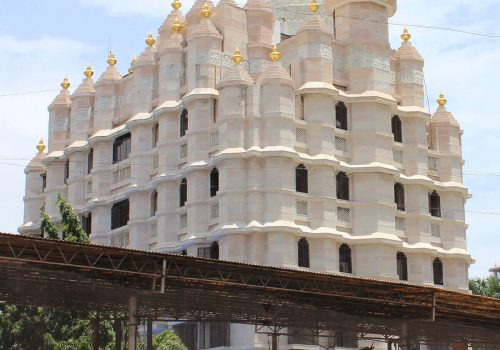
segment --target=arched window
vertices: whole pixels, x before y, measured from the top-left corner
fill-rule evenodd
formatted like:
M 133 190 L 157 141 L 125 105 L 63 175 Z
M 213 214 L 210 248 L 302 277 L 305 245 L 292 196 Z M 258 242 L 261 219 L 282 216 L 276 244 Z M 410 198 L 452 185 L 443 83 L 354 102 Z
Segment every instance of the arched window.
M 185 108 L 181 113 L 180 118 L 180 135 L 181 137 L 186 135 L 186 131 L 188 130 L 188 112 Z
M 111 215 L 111 230 L 127 225 L 129 220 L 129 199 L 126 199 L 116 203 L 112 206 Z
M 158 209 L 158 193 L 157 191 L 153 191 L 153 192 L 151 195 L 151 216 L 155 216 Z
M 351 249 L 348 245 L 344 244 L 342 244 L 339 249 L 339 271 L 345 273 L 352 273 L 352 266 Z
M 296 191 L 299 192 L 304 193 L 308 193 L 308 173 L 307 169 L 303 164 L 299 164 L 296 168 Z
M 210 174 L 210 197 L 212 197 L 216 196 L 219 189 L 219 173 L 217 168 L 213 168 Z
M 219 259 L 219 245 L 217 241 L 216 241 L 212 243 L 210 247 L 210 258 L 213 259 Z
M 343 172 L 339 172 L 336 176 L 336 190 L 337 198 L 343 200 L 348 200 L 350 199 L 349 192 L 349 177 Z
M 42 181 L 41 193 L 44 193 L 46 189 L 47 185 L 47 174 L 45 173 L 41 173 L 43 174 L 40 174 Z
M 213 123 L 216 123 L 217 121 L 218 104 L 218 101 L 217 100 L 213 100 Z
M 81 225 L 82 225 L 82 229 L 90 236 L 91 232 L 92 222 L 92 214 L 90 211 L 87 216 L 82 216 Z
M 437 285 L 443 285 L 443 266 L 441 261 L 439 258 L 435 258 L 433 262 L 433 270 L 434 284 Z
M 392 119 L 391 122 L 392 128 L 392 132 L 394 137 L 394 141 L 402 143 L 402 124 L 400 119 L 399 116 L 395 115 Z
M 181 207 L 185 206 L 186 200 L 187 202 L 187 179 L 183 178 L 180 183 L 179 190 L 179 206 Z
M 131 151 L 131 135 L 132 134 L 128 133 L 126 134 L 116 138 L 113 145 L 113 164 L 114 164 L 123 160 L 128 159 L 129 155 Z
M 405 254 L 398 251 L 397 256 L 397 273 L 399 277 L 400 280 L 408 281 L 408 275 L 407 258 Z
M 404 186 L 400 183 L 396 183 L 394 186 L 394 194 L 395 202 L 397 206 L 397 210 L 401 211 L 405 211 L 405 197 Z
M 65 164 L 64 173 L 64 184 L 67 184 L 68 182 L 70 170 L 70 165 L 69 160 L 66 160 Z
M 300 267 L 304 267 L 309 268 L 310 266 L 309 244 L 306 239 L 307 238 L 301 238 L 298 242 L 298 266 Z
M 158 144 L 159 140 L 159 127 L 158 123 L 155 123 L 152 130 L 152 148 L 156 148 Z
M 437 217 L 441 217 L 441 212 L 440 197 L 438 193 L 434 190 L 432 193 L 429 193 L 429 213 L 433 216 Z
M 93 148 L 91 148 L 87 156 L 87 174 L 90 174 L 93 168 Z
M 336 106 L 336 127 L 339 129 L 347 130 L 348 129 L 347 120 L 347 108 L 343 102 L 338 102 Z

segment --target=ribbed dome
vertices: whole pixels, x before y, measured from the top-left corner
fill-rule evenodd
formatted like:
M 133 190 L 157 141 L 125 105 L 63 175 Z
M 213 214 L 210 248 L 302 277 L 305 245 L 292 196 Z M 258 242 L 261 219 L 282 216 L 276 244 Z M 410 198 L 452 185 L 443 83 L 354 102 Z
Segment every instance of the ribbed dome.
M 398 50 L 396 54 L 396 57 L 401 59 L 404 60 L 413 60 L 424 61 L 422 57 L 419 53 L 417 49 L 413 47 L 410 41 L 404 41 L 401 46 Z
M 115 66 L 108 66 L 107 70 L 100 76 L 99 81 L 106 80 L 118 80 L 122 78 L 121 74 L 118 71 Z
M 93 81 L 92 78 L 85 78 L 81 84 L 78 87 L 74 93 L 73 96 L 75 95 L 84 94 L 91 94 L 95 93 L 95 89 L 93 85 Z
M 199 23 L 202 19 L 201 15 L 201 11 L 203 10 L 205 3 L 207 3 L 210 10 L 214 9 L 214 5 L 212 1 L 198 0 L 193 4 L 193 5 L 186 15 L 186 19 L 189 25 L 194 25 Z
M 160 35 L 162 35 L 165 33 L 172 33 L 172 26 L 176 18 L 178 18 L 179 22 L 184 25 L 185 20 L 184 16 L 180 10 L 172 10 L 168 15 L 160 27 L 159 30 Z M 160 40 L 163 39 L 160 36 Z
M 279 62 L 273 62 L 263 71 L 259 80 L 260 84 L 267 84 L 277 82 L 284 82 L 289 84 L 293 86 L 293 81 L 288 72 Z
M 211 34 L 219 36 L 221 35 L 219 31 L 217 29 L 209 19 L 203 19 L 200 23 L 192 27 L 190 27 L 188 34 L 188 40 L 190 37 Z
M 63 88 L 60 93 L 53 101 L 50 106 L 51 107 L 54 105 L 71 105 L 70 95 L 68 90 L 64 90 Z
M 217 86 L 218 88 L 227 86 L 236 85 L 252 85 L 254 82 L 247 70 L 242 67 L 241 64 L 234 64 L 224 75 L 220 81 Z
M 444 106 L 439 106 L 437 111 L 436 112 L 433 116 L 431 120 L 432 123 L 443 123 L 451 125 L 460 128 L 460 124 L 458 122 L 450 112 L 448 112 Z

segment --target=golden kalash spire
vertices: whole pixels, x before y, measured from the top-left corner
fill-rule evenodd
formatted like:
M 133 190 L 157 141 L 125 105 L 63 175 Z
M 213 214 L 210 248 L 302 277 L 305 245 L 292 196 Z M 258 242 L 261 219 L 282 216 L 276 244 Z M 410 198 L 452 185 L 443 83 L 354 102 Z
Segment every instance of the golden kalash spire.
M 43 138 L 42 137 L 39 141 L 38 146 L 37 144 L 36 148 L 39 152 L 40 153 L 44 153 L 44 152 L 46 148 L 46 146 L 45 146 Z
M 319 10 L 319 6 L 317 2 L 317 0 L 311 0 L 310 4 L 308 6 L 309 11 L 313 12 L 314 13 L 318 11 Z
M 172 31 L 176 33 L 180 33 L 181 29 L 182 31 L 182 26 L 180 22 L 178 17 L 176 17 L 172 25 Z
M 60 85 L 61 86 L 63 90 L 68 90 L 71 85 L 67 77 L 65 77 L 63 81 Z
M 89 65 L 84 72 L 84 76 L 87 78 L 91 78 L 94 74 L 94 73 L 91 66 Z
M 409 33 L 407 28 L 404 28 L 403 34 L 400 35 L 401 39 L 405 42 L 409 41 L 411 38 L 411 34 Z
M 207 2 L 205 2 L 204 6 L 201 12 L 201 16 L 206 19 L 208 19 L 211 15 L 211 11 Z
M 171 5 L 174 10 L 178 10 L 180 9 L 182 5 L 180 1 L 178 0 L 173 0 L 173 3 L 172 1 Z
M 116 59 L 114 54 L 110 51 L 107 59 L 107 62 L 109 66 L 115 66 L 117 62 L 117 59 Z
M 156 39 L 154 38 L 152 33 L 149 33 L 145 41 L 145 43 L 146 43 L 148 47 L 153 47 L 155 45 L 156 41 Z
M 447 101 L 445 97 L 443 92 L 441 92 L 439 97 L 437 101 L 438 105 L 442 107 L 444 107 L 447 103 Z
M 236 64 L 240 64 L 242 62 L 243 58 L 243 56 L 241 54 L 239 49 L 237 47 L 234 52 L 232 57 L 232 61 Z
M 281 56 L 280 52 L 279 52 L 277 47 L 275 44 L 272 50 L 269 55 L 270 58 L 272 62 L 276 62 L 280 60 Z

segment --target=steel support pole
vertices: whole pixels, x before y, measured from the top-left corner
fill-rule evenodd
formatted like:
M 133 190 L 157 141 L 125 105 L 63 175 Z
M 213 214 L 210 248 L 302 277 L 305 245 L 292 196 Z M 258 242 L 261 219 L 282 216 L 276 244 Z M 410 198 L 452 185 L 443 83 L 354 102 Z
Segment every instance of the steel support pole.
M 151 317 L 148 317 L 147 320 L 146 335 L 147 345 L 146 349 L 149 350 L 153 350 L 153 321 Z
M 99 312 L 96 312 L 96 314 L 92 321 L 93 327 L 93 336 L 92 338 L 93 350 L 99 350 L 99 331 L 100 325 Z
M 278 335 L 275 331 L 272 335 L 272 350 L 278 350 Z
M 137 327 L 137 300 L 135 296 L 133 296 L 129 298 L 129 304 L 128 311 L 129 315 L 128 324 L 128 350 L 136 350 Z
M 120 319 L 116 318 L 115 318 L 114 322 L 115 340 L 115 350 L 122 350 L 122 322 Z M 117 315 L 114 316 L 117 317 Z

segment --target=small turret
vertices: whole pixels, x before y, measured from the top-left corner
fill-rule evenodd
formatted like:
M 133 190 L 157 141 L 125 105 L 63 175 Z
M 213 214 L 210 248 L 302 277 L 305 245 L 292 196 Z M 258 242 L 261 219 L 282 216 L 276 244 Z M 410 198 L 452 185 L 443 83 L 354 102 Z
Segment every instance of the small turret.
M 158 87 L 159 105 L 169 100 L 178 101 L 181 93 L 180 91 L 184 74 L 184 56 L 183 51 L 184 39 L 183 35 L 186 31 L 185 27 L 186 25 L 185 19 L 180 11 L 181 3 L 177 0 L 172 3 L 173 9 L 159 30 L 159 41 L 157 47 L 159 62 L 159 76 Z
M 210 20 L 211 14 L 211 9 L 209 3 L 205 2 L 198 15 L 201 19 L 198 24 L 191 26 L 186 39 L 188 44 L 188 59 L 195 64 L 188 65 L 187 78 L 187 87 L 189 92 L 196 88 L 215 88 L 216 82 L 216 63 L 210 62 L 207 58 L 203 58 L 203 52 L 207 57 L 214 52 L 221 52 L 223 37 Z M 196 8 L 197 1 L 192 10 Z
M 344 56 L 349 58 L 345 68 L 347 77 L 348 89 L 354 93 L 361 93 L 367 91 L 377 91 L 390 94 L 394 93 L 394 85 L 392 81 L 390 60 L 392 55 L 389 43 L 388 19 L 395 14 L 397 6 L 397 0 L 325 0 L 326 13 L 333 14 L 335 41 L 345 46 Z M 369 18 L 375 20 L 353 20 L 353 18 Z
M 133 83 L 135 86 L 134 90 L 136 91 L 132 107 L 132 115 L 136 115 L 138 113 L 149 113 L 152 107 L 153 103 L 154 94 L 153 90 L 157 73 L 157 61 L 155 43 L 156 45 L 156 40 L 150 32 L 145 40 L 146 46 L 144 51 L 139 57 L 133 69 L 134 73 L 132 77 Z
M 424 77 L 423 72 L 424 60 L 416 49 L 410 42 L 411 35 L 406 28 L 405 28 L 401 36 L 402 42 L 401 46 L 396 53 L 396 58 L 399 62 L 399 71 L 398 73 L 399 79 L 397 83 L 397 92 L 401 98 L 401 106 L 413 106 L 424 107 Z
M 123 78 L 116 68 L 117 60 L 114 54 L 110 50 L 106 62 L 109 64 L 106 70 L 101 76 L 95 85 L 95 102 L 94 123 L 93 130 L 110 129 L 113 127 L 113 121 L 116 99 L 118 92 L 116 88 L 118 82 Z
M 66 76 L 60 85 L 62 89 L 60 93 L 51 104 L 48 109 L 49 111 L 49 152 L 63 150 L 68 144 L 68 134 L 69 122 L 71 111 L 71 102 L 69 89 L 71 85 L 68 78 Z
M 38 152 L 25 169 L 26 179 L 26 184 L 24 202 L 25 202 L 24 217 L 24 224 L 19 229 L 20 234 L 35 235 L 40 233 L 38 227 L 40 219 L 40 208 L 45 205 L 44 192 L 46 184 L 46 167 L 42 164 L 42 160 L 46 157 L 45 151 L 46 147 L 42 138 L 36 146 Z
M 437 100 L 438 106 L 437 110 L 432 117 L 430 123 L 430 133 L 431 149 L 444 154 L 439 157 L 439 172 L 441 181 L 454 181 L 461 182 L 461 177 L 462 159 L 461 138 L 462 132 L 458 122 L 446 108 L 447 100 L 442 92 Z
M 71 112 L 69 144 L 86 139 L 88 134 L 89 124 L 94 104 L 95 90 L 92 77 L 93 77 L 94 73 L 90 65 L 84 70 L 84 78 L 82 82 L 71 97 L 72 105 L 73 107 Z
M 323 19 L 318 13 L 320 7 L 316 0 L 312 0 L 308 6 L 309 16 L 302 24 L 296 36 L 299 41 L 308 49 L 304 51 L 301 64 L 302 66 L 301 79 L 300 83 L 301 85 L 307 82 L 319 82 L 332 83 L 333 62 L 331 46 L 324 43 L 331 43 L 332 39 L 332 35 Z M 314 50 L 313 47 L 321 47 L 321 50 Z M 293 55 L 297 53 L 290 53 Z

